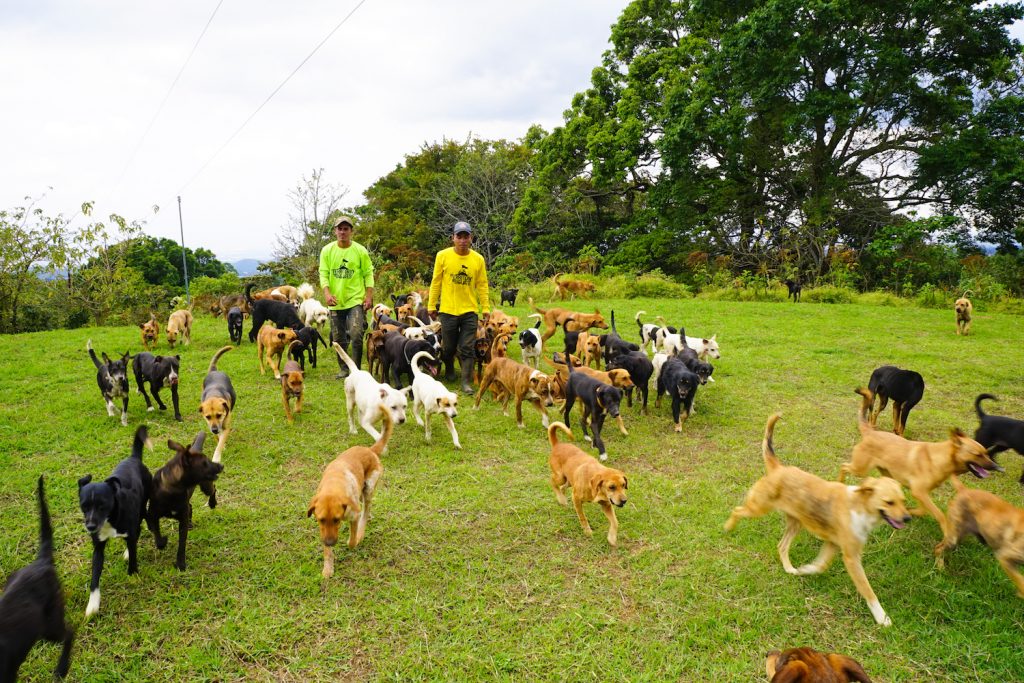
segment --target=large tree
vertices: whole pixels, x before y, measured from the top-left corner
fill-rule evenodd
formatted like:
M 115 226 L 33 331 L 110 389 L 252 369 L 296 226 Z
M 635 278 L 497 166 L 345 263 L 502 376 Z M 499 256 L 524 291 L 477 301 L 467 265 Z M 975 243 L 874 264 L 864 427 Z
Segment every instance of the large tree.
M 52 263 L 62 264 L 65 259 L 65 247 L 68 235 L 67 222 L 60 216 L 48 216 L 28 198 L 28 205 L 0 211 L 0 333 L 20 332 L 19 314 L 25 303 L 25 295 L 33 289 L 42 273 L 47 270 L 52 270 Z
M 308 178 L 305 174 L 288 194 L 292 210 L 276 238 L 273 256 L 277 261 L 267 265 L 268 269 L 288 280 L 292 279 L 309 281 L 316 285 L 318 281 L 319 254 L 322 247 L 334 237 L 333 231 L 327 220 L 339 210 L 348 191 L 344 186 L 327 182 L 323 168 L 313 170 Z

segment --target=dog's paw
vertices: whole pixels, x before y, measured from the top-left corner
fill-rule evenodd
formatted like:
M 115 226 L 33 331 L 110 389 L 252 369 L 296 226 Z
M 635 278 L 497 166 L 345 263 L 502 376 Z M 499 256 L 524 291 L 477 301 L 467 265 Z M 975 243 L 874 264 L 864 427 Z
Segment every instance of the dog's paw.
M 517 425 L 518 428 L 523 429 L 525 428 L 525 424 L 522 422 L 517 423 Z
M 329 565 L 325 563 L 322 570 L 322 577 L 325 579 L 329 579 L 333 576 L 334 572 L 333 565 Z
M 602 461 L 606 461 L 608 458 L 607 452 L 603 452 L 599 454 L 599 459 Z
M 128 549 L 126 547 L 123 554 L 123 558 L 125 561 L 129 560 L 130 554 Z
M 175 420 L 179 422 L 183 422 L 183 419 L 181 415 L 180 414 L 176 414 L 175 416 Z
M 217 505 L 217 501 L 216 496 L 211 496 L 208 500 L 208 505 L 210 509 L 215 509 Z
M 167 545 L 168 541 L 167 537 L 159 537 L 154 540 L 157 550 L 163 550 Z
M 592 442 L 592 437 L 588 435 L 584 435 L 584 440 L 589 443 Z
M 156 409 L 152 406 L 148 406 L 150 407 L 147 407 L 147 412 L 151 412 L 155 410 Z
M 185 571 L 187 567 L 187 565 L 185 561 L 177 562 L 176 560 L 175 564 L 176 568 L 180 571 Z

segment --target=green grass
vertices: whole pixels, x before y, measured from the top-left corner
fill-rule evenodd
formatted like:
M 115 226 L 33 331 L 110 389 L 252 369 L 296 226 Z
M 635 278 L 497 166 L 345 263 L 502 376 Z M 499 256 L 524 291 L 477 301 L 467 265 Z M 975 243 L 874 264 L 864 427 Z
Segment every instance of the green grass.
M 866 548 L 865 570 L 894 626 L 878 627 L 839 562 L 821 577 L 792 577 L 782 571 L 775 548 L 784 526 L 779 514 L 744 522 L 728 536 L 721 525 L 763 470 L 759 444 L 766 417 L 781 410 L 775 443 L 782 461 L 832 479 L 857 439 L 855 385 L 866 383 L 872 369 L 887 362 L 919 370 L 927 381 L 925 399 L 909 418 L 907 437 L 940 440 L 954 424 L 974 432 L 973 398 L 982 391 L 1001 396 L 991 411 L 1023 417 L 1021 318 L 979 312 L 970 337 L 955 337 L 952 310 L 835 305 L 605 298 L 601 311 L 616 310 L 624 337 L 636 339 L 635 310 L 685 323 L 690 334 L 717 334 L 723 350 L 712 385 L 699 391 L 695 415 L 674 435 L 667 404 L 646 417 L 627 409 L 628 438 L 605 428 L 611 463 L 629 475 L 631 501 L 620 513 L 619 547 L 606 545 L 607 524 L 597 507 L 587 508 L 595 537 L 585 538 L 571 509 L 558 506 L 548 485 L 547 444 L 537 413 L 525 408 L 525 431 L 488 401 L 476 412 L 463 404 L 457 421 L 464 450 L 453 451 L 446 429 L 436 421 L 432 447 L 413 421 L 396 429 L 364 543 L 354 551 L 339 548 L 335 577 L 322 582 L 318 531 L 305 512 L 325 464 L 348 445 L 370 443 L 366 434 L 348 435 L 342 390 L 332 356 L 307 375 L 306 409 L 290 427 L 283 417 L 278 384 L 257 372 L 254 346 L 247 342 L 220 360 L 240 395 L 214 512 L 197 503 L 185 572 L 173 568 L 175 537 L 162 553 L 143 532 L 139 576 L 127 577 L 119 540 L 108 549 L 100 615 L 84 623 L 91 549 L 77 506 L 77 477 L 103 477 L 130 451 L 133 426 L 146 421 L 157 447 L 143 456 L 152 470 L 167 460 L 166 438 L 189 442 L 203 426 L 197 411 L 201 382 L 211 356 L 227 339 L 224 321 L 198 316 L 193 345 L 182 350 L 182 425 L 168 413 L 145 413 L 141 397 L 132 394 L 129 429 L 106 415 L 85 348 L 86 338 L 108 353 L 140 350 L 137 328 L 97 328 L 0 337 L 0 572 L 5 576 L 34 558 L 37 540 L 34 479 L 45 473 L 70 621 L 79 629 L 71 668 L 74 680 L 547 680 L 762 681 L 764 651 L 801 645 L 851 654 L 879 681 L 1023 680 L 1022 603 L 986 547 L 969 540 L 947 558 L 947 570 L 936 571 L 931 552 L 941 535 L 934 519 L 918 518 L 905 530 L 877 529 Z M 1006 453 L 1007 473 L 978 483 L 1019 505 L 1021 458 Z M 35 648 L 22 670 L 23 680 L 48 680 L 59 650 L 46 644 Z M 793 549 L 794 563 L 814 557 L 819 542 L 802 533 Z M 942 507 L 952 494 L 948 483 L 935 492 Z

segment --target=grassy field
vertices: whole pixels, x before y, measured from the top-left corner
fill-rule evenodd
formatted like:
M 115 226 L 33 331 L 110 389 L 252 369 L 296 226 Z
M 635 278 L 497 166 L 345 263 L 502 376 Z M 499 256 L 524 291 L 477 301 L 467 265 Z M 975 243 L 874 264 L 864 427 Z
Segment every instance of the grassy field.
M 182 424 L 168 412 L 146 413 L 141 396 L 132 394 L 129 429 L 106 415 L 85 348 L 88 337 L 99 352 L 141 351 L 137 328 L 97 328 L 0 337 L 0 572 L 4 576 L 34 558 L 38 534 L 33 482 L 45 473 L 69 618 L 78 630 L 70 678 L 83 681 L 274 680 L 542 680 L 763 681 L 763 653 L 799 644 L 853 655 L 880 681 L 995 681 L 1024 679 L 1022 604 L 987 548 L 971 540 L 947 557 L 947 570 L 936 571 L 931 551 L 942 535 L 933 519 L 920 517 L 902 531 L 879 527 L 867 545 L 863 564 L 893 627 L 877 627 L 839 561 L 823 576 L 795 577 L 783 573 L 775 549 L 784 525 L 779 514 L 744 522 L 728 536 L 721 525 L 763 470 L 759 441 L 769 413 L 782 411 L 774 443 L 782 461 L 832 479 L 857 439 L 855 385 L 865 384 L 874 366 L 889 363 L 917 369 L 928 383 L 924 399 L 909 417 L 907 437 L 941 441 L 954 424 L 972 433 L 977 424 L 971 402 L 978 393 L 991 391 L 1003 399 L 989 411 L 1024 417 L 1022 318 L 977 311 L 972 336 L 955 337 L 952 311 L 834 305 L 693 301 L 601 300 L 602 311 L 615 308 L 622 336 L 636 340 L 635 310 L 684 322 L 690 334 L 717 334 L 724 357 L 715 363 L 715 383 L 699 390 L 694 416 L 674 435 L 667 404 L 645 416 L 627 409 L 628 438 L 606 427 L 610 463 L 629 476 L 630 502 L 620 513 L 619 547 L 607 546 L 605 518 L 595 506 L 587 510 L 596 534 L 585 538 L 572 510 L 558 506 L 548 484 L 547 443 L 537 414 L 527 407 L 524 431 L 486 399 L 478 412 L 463 404 L 457 421 L 464 450 L 453 451 L 446 429 L 436 421 L 432 446 L 412 420 L 395 430 L 365 541 L 354 552 L 340 546 L 334 579 L 322 582 L 320 536 L 305 511 L 325 464 L 347 446 L 371 440 L 347 432 L 343 393 L 332 356 L 307 373 L 305 412 L 289 427 L 281 409 L 279 384 L 257 372 L 254 346 L 247 341 L 219 362 L 233 379 L 239 400 L 213 512 L 197 501 L 185 572 L 173 568 L 175 540 L 158 552 L 147 530 L 140 541 L 140 574 L 128 578 L 119 540 L 108 549 L 100 615 L 84 622 L 91 548 L 77 505 L 77 479 L 88 472 L 102 479 L 130 450 L 133 427 L 145 421 L 157 447 L 143 456 L 153 471 L 168 459 L 167 437 L 188 443 L 203 427 L 197 408 L 203 375 L 214 351 L 227 342 L 226 322 L 199 315 L 192 346 L 182 349 Z M 1020 505 L 1021 457 L 1006 453 L 1007 474 L 972 481 Z M 22 670 L 23 680 L 49 680 L 59 649 L 46 644 L 35 648 Z M 820 543 L 802 533 L 792 551 L 797 565 L 814 557 Z M 943 508 L 953 491 L 946 483 L 934 496 Z

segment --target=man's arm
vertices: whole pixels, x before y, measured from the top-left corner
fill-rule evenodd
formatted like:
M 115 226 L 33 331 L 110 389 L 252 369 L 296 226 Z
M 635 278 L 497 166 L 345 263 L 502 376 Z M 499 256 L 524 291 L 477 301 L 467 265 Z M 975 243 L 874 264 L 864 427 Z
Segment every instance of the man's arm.
M 329 281 L 330 269 L 327 256 L 327 252 L 326 247 L 321 250 L 319 262 L 319 272 L 320 284 L 325 301 L 328 306 L 333 306 L 338 303 L 330 290 Z

